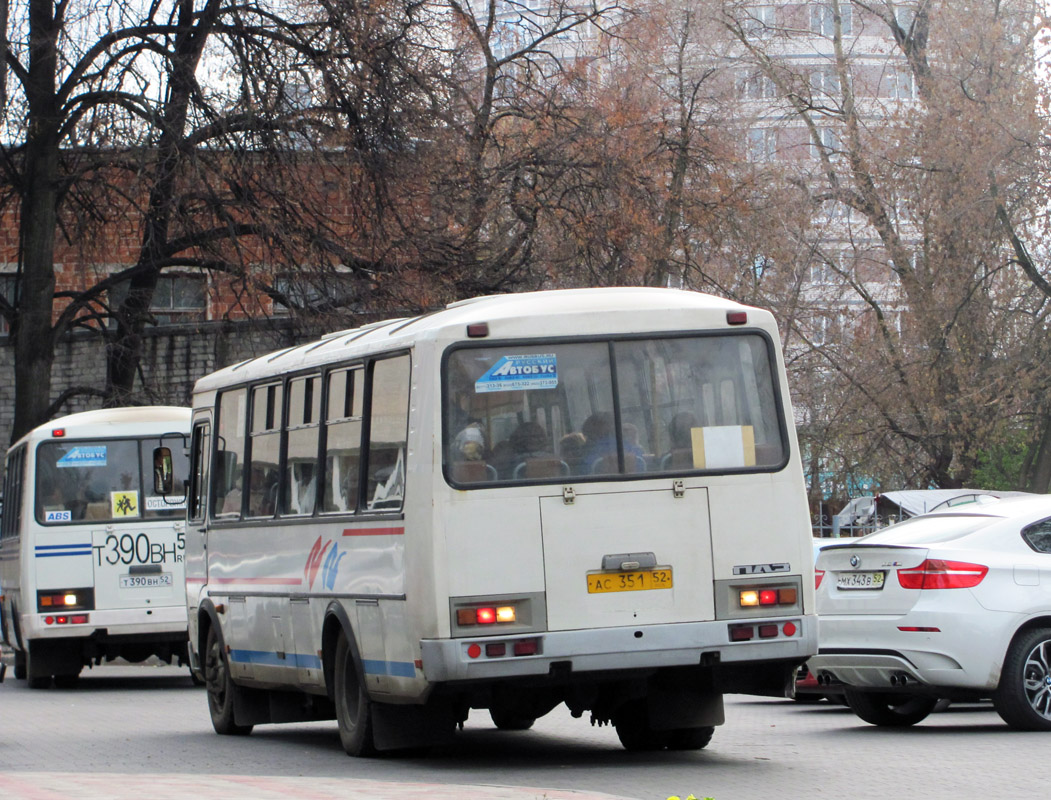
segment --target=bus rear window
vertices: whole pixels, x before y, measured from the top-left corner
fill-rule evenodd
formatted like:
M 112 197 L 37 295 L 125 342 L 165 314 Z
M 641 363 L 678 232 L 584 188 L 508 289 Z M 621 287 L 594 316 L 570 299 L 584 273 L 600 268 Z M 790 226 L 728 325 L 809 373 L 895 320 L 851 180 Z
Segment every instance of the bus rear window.
M 558 482 L 568 476 L 590 477 L 780 469 L 786 459 L 783 419 L 776 394 L 769 343 L 756 333 L 616 341 L 457 349 L 447 358 L 444 388 L 444 450 L 447 477 L 455 484 L 533 481 Z
M 36 450 L 36 519 L 45 525 L 89 521 L 127 521 L 153 517 L 178 517 L 185 515 L 185 505 L 180 492 L 178 500 L 153 496 L 151 472 L 147 473 L 147 485 L 143 484 L 141 463 L 152 464 L 152 451 L 161 441 L 154 438 L 147 440 L 92 440 L 43 442 Z M 187 473 L 187 460 L 183 452 L 182 437 L 162 440 L 172 450 L 176 485 L 181 488 Z

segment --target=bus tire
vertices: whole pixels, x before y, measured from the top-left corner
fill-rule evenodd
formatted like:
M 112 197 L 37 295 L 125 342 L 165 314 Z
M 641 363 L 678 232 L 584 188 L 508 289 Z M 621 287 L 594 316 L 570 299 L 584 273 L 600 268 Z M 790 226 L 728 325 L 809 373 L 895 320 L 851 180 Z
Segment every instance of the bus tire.
M 646 703 L 634 703 L 620 709 L 613 721 L 618 737 L 622 745 L 626 750 L 635 752 L 664 750 L 669 747 L 672 741 L 673 730 L 654 730 L 650 724 L 648 717 L 648 709 Z
M 711 726 L 700 726 L 702 727 L 685 728 L 672 730 L 668 745 L 668 750 L 700 750 L 707 746 L 713 737 L 715 728 Z
M 535 722 L 535 717 L 526 716 L 503 710 L 490 708 L 489 713 L 494 724 L 499 730 L 517 731 L 530 729 Z
M 334 668 L 334 699 L 341 743 L 348 756 L 363 757 L 375 755 L 376 751 L 372 728 L 371 702 L 359 677 L 350 644 L 345 634 L 340 632 L 336 646 Z
M 54 677 L 55 686 L 62 689 L 68 689 L 75 688 L 79 680 L 80 674 L 80 671 L 62 674 L 56 674 Z
M 248 735 L 254 726 L 236 724 L 234 715 L 235 699 L 240 688 L 232 681 L 227 656 L 220 637 L 214 625 L 209 628 L 206 640 L 205 655 L 205 682 L 210 715 L 214 730 L 221 735 Z
M 25 680 L 28 674 L 27 672 L 26 655 L 24 650 L 16 650 L 14 656 L 14 675 L 17 680 Z

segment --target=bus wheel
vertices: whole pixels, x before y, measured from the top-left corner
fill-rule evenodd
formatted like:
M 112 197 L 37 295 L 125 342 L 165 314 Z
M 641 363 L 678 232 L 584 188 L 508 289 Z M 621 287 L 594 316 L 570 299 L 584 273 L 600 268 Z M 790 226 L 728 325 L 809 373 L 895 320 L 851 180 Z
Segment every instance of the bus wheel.
M 234 718 L 235 697 L 239 687 L 231 680 L 228 660 L 216 629 L 214 625 L 208 631 L 205 650 L 205 680 L 210 715 L 214 730 L 220 735 L 245 735 L 251 732 L 252 725 L 237 725 Z
M 503 710 L 490 708 L 490 716 L 494 724 L 498 729 L 511 731 L 518 730 L 527 730 L 532 727 L 535 722 L 535 718 Z
M 673 731 L 667 730 L 655 731 L 649 723 L 647 707 L 645 703 L 638 703 L 620 708 L 613 721 L 619 739 L 626 750 L 633 751 L 650 751 L 663 750 L 671 745 Z
M 57 674 L 54 677 L 55 686 L 64 689 L 70 689 L 75 687 L 78 682 L 80 673 L 79 670 L 75 673 Z
M 15 651 L 14 658 L 14 674 L 16 679 L 21 680 L 25 680 L 27 676 L 26 655 L 24 650 Z
M 702 749 L 710 743 L 715 730 L 713 726 L 697 727 L 672 730 L 667 749 L 674 750 L 697 750 Z
M 335 653 L 334 676 L 334 696 L 339 732 L 342 745 L 347 754 L 351 756 L 370 756 L 376 753 L 372 732 L 371 703 L 359 678 L 349 642 L 344 634 L 340 632 Z

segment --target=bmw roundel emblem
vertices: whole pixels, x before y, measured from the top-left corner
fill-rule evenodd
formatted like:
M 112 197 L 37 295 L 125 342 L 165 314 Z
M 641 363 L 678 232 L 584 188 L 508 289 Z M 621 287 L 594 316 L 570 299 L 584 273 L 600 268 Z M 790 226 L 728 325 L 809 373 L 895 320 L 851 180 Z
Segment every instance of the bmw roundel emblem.
M 853 567 L 858 567 L 860 563 L 860 558 L 855 554 L 850 557 L 849 563 Z

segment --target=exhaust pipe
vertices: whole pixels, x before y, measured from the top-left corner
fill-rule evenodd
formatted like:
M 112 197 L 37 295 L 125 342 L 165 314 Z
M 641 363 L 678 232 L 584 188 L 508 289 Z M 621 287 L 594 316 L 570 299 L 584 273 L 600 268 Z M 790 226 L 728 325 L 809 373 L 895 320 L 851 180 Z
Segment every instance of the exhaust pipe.
M 890 685 L 896 687 L 905 687 L 909 682 L 909 676 L 905 673 L 898 673 L 890 676 Z

